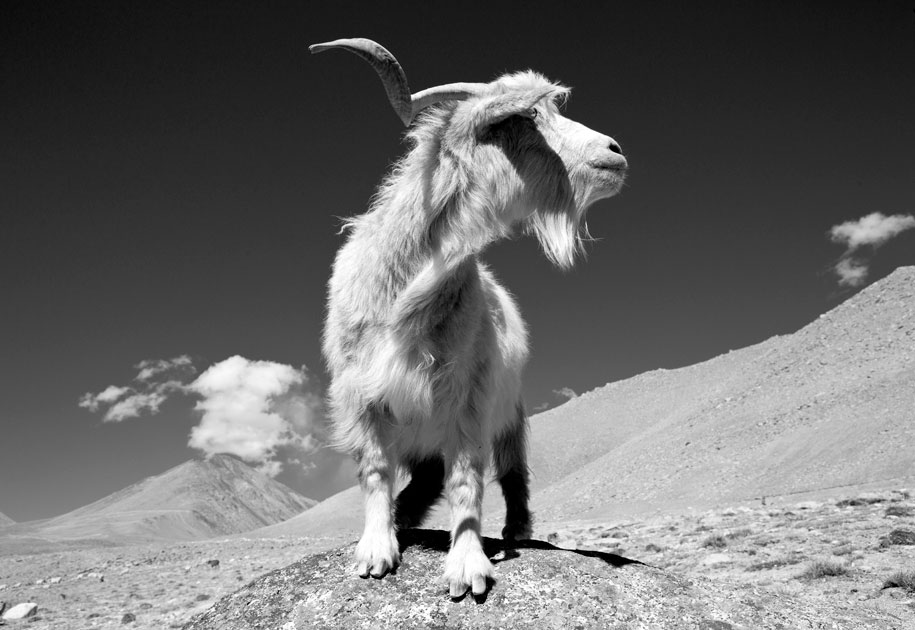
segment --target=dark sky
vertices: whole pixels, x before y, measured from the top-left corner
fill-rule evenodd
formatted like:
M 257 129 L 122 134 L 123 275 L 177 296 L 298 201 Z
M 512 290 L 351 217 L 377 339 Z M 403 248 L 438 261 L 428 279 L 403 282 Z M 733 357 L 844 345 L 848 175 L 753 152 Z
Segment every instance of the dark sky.
M 108 424 L 77 404 L 82 394 L 129 382 L 141 360 L 189 355 L 201 369 L 234 355 L 308 368 L 314 392 L 327 387 L 320 352 L 325 285 L 340 237 L 338 217 L 361 213 L 386 167 L 403 151 L 403 130 L 371 68 L 343 51 L 309 56 L 307 44 L 362 35 L 380 41 L 399 57 L 415 90 L 445 82 L 490 80 L 505 71 L 532 68 L 575 88 L 565 114 L 620 141 L 632 170 L 624 193 L 591 208 L 589 258 L 567 274 L 552 267 L 529 238 L 500 243 L 484 256 L 517 297 L 531 329 L 533 348 L 524 391 L 529 407 L 560 401 L 552 391 L 565 387 L 580 392 L 651 369 L 686 365 L 799 328 L 851 295 L 830 270 L 844 250 L 826 236 L 831 226 L 872 213 L 911 214 L 915 209 L 915 19 L 912 2 L 707 2 L 571 3 L 371 3 L 158 2 L 3 2 L 0 6 L 0 479 L 0 510 L 17 521 L 47 517 L 72 509 L 196 455 L 186 442 L 199 417 L 186 400 L 171 400 L 157 414 Z M 871 281 L 915 260 L 914 229 L 868 253 Z M 300 479 L 296 488 L 318 499 L 336 487 L 325 478 Z

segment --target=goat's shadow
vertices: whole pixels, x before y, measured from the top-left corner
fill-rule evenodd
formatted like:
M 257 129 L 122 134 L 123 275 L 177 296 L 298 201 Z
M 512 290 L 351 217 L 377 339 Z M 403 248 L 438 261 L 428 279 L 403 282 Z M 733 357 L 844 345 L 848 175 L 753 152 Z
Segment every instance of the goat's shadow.
M 484 551 L 494 564 L 510 561 L 520 557 L 523 549 L 531 549 L 569 553 L 598 559 L 615 568 L 633 564 L 644 565 L 642 562 L 612 553 L 594 550 L 573 550 L 561 548 L 547 542 L 539 540 L 508 541 L 483 536 Z M 444 553 L 450 550 L 450 535 L 448 531 L 425 529 L 405 529 L 397 533 L 401 553 L 411 547 L 419 547 Z M 494 582 L 490 580 L 485 595 L 474 597 L 478 603 L 483 603 L 492 589 Z

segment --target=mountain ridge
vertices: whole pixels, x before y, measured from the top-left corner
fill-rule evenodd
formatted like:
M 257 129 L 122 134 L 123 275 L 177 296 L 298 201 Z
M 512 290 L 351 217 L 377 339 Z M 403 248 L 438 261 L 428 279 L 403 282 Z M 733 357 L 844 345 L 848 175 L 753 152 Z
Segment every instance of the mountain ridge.
M 91 503 L 59 516 L 10 526 L 3 533 L 8 538 L 29 539 L 49 541 L 93 541 L 116 544 L 162 540 L 195 540 L 239 533 L 283 521 L 311 507 L 317 503 L 259 472 L 236 458 L 228 455 L 216 455 L 206 460 L 189 460 L 157 475 L 153 475 Z

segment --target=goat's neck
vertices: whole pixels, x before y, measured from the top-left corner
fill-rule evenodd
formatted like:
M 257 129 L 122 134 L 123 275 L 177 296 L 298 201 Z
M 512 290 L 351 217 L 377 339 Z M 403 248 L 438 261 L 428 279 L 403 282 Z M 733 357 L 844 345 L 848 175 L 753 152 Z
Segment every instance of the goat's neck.
M 453 156 L 444 157 L 437 142 L 420 141 L 401 161 L 379 191 L 369 229 L 375 242 L 384 244 L 383 263 L 395 293 L 422 286 L 428 291 L 440 288 L 450 279 L 459 280 L 479 255 L 489 244 L 507 235 L 511 229 L 497 218 L 506 214 L 491 206 L 495 195 L 481 189 L 471 175 L 476 167 Z

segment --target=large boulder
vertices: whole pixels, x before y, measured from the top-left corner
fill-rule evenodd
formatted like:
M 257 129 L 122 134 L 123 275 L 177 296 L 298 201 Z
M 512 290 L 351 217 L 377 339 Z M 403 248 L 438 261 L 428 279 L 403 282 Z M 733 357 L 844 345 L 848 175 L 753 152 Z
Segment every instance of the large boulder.
M 485 597 L 453 601 L 439 578 L 449 541 L 447 532 L 415 529 L 401 534 L 403 561 L 396 573 L 379 580 L 356 577 L 352 562 L 353 544 L 313 556 L 262 576 L 222 600 L 187 624 L 184 630 L 265 630 L 389 628 L 619 628 L 671 628 L 713 630 L 740 628 L 805 628 L 892 629 L 897 620 L 880 611 L 842 604 L 826 606 L 794 597 L 700 579 L 687 579 L 633 560 L 603 552 L 561 549 L 541 541 L 529 541 L 511 549 L 502 549 L 501 541 L 485 538 L 486 552 L 496 561 L 496 579 Z
M 2 619 L 7 620 L 17 620 L 22 619 L 36 615 L 38 610 L 38 605 L 35 603 L 19 603 L 3 613 Z

